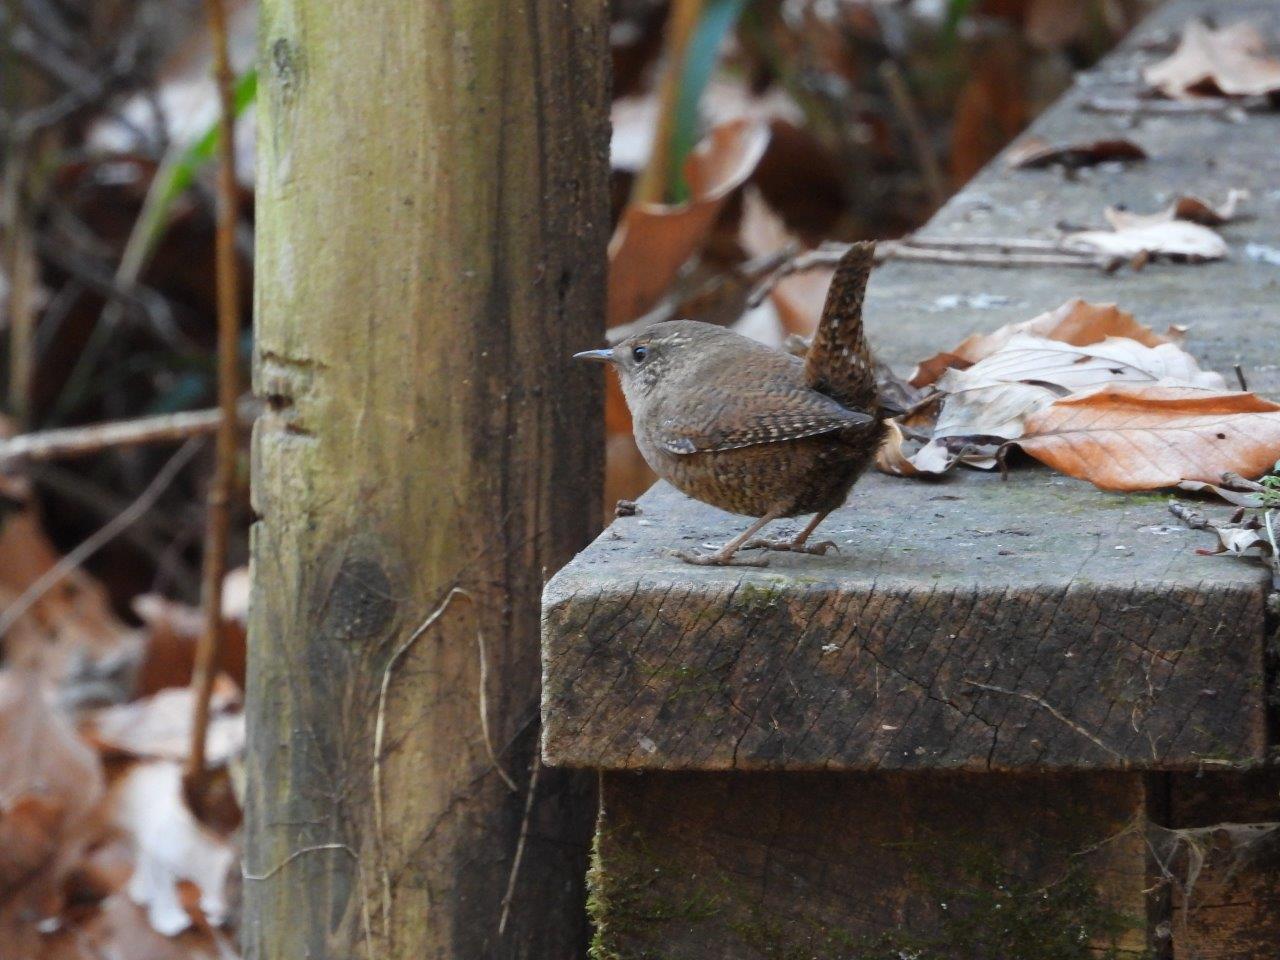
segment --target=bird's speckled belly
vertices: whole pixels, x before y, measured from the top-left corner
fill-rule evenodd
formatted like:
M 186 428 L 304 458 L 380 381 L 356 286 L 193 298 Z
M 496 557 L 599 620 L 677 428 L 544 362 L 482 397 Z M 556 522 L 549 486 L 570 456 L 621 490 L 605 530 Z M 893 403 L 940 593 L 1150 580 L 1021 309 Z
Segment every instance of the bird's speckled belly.
M 883 435 L 883 427 L 878 423 L 868 430 L 846 431 L 837 437 L 830 434 L 782 442 L 760 444 L 729 450 L 677 455 L 640 442 L 640 450 L 654 471 L 687 495 L 729 512 L 758 517 L 779 506 L 783 516 L 795 516 L 834 509 L 844 502 L 850 489 L 870 461 Z

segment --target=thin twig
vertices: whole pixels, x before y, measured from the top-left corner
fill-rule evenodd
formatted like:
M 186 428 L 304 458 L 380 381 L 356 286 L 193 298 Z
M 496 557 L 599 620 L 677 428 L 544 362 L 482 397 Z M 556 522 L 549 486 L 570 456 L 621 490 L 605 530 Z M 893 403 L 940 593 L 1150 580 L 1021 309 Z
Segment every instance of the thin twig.
M 494 767 L 512 793 L 518 793 L 519 789 L 514 780 L 501 764 L 494 748 L 489 725 L 487 692 L 488 670 L 487 655 L 483 631 L 477 626 L 476 638 L 479 660 L 479 681 L 478 704 L 481 729 L 486 750 Z
M 455 597 L 464 597 L 474 605 L 475 600 L 472 594 L 460 587 L 453 587 L 441 602 L 394 652 L 388 661 L 382 677 L 375 723 L 372 772 L 372 786 L 375 828 L 379 847 L 383 852 L 381 859 L 384 931 L 389 922 L 391 897 L 389 872 L 386 863 L 384 839 L 384 811 L 382 797 L 382 764 L 387 698 L 392 674 L 401 659 L 422 636 L 439 620 Z
M 498 931 L 499 937 L 504 935 L 508 921 L 519 871 L 521 865 L 530 825 L 538 779 L 541 767 L 540 753 L 535 744 L 535 749 L 525 801 L 525 807 L 518 839 L 506 890 L 503 899 Z
M 898 113 L 905 127 L 932 202 L 935 208 L 941 206 L 947 198 L 947 191 L 934 148 L 902 72 L 897 63 L 890 59 L 884 61 L 879 68 L 880 75 L 889 93 L 891 102 Z
M 900 260 L 1002 268 L 1025 267 L 1058 267 L 1091 268 L 1111 272 L 1125 262 L 1123 258 L 1089 253 L 1063 247 L 1056 241 L 1030 238 L 1022 239 L 996 238 L 912 238 L 899 241 L 882 241 L 877 245 L 876 258 L 878 263 L 890 260 Z M 757 307 L 781 280 L 796 273 L 836 265 L 849 248 L 848 244 L 828 243 L 816 249 L 799 254 L 783 263 L 754 288 L 748 300 L 748 306 Z
M 235 238 L 238 215 L 238 191 L 235 174 L 233 77 L 229 61 L 226 13 L 223 0 L 207 0 L 214 55 L 214 70 L 220 105 L 216 241 L 216 292 L 218 323 L 218 404 L 221 415 L 217 431 L 215 473 L 209 490 L 202 593 L 205 626 L 196 648 L 192 682 L 195 697 L 190 756 L 187 771 L 188 796 L 202 797 L 206 776 L 206 742 L 210 703 L 215 675 L 220 665 L 223 627 L 222 588 L 226 572 L 231 500 L 235 483 L 238 430 L 237 404 L 238 396 L 239 280 L 237 272 Z
M 1170 513 L 1191 529 L 1199 530 L 1212 528 L 1212 525 L 1204 514 L 1188 505 L 1176 500 L 1171 500 L 1168 505 Z
M 22 434 L 0 442 L 0 469 L 12 468 L 16 463 L 46 462 L 95 454 L 109 448 L 136 446 L 145 444 L 174 442 L 215 432 L 222 418 L 221 410 L 212 409 L 169 414 Z M 251 423 L 257 411 L 256 402 L 245 402 L 239 408 L 239 422 L 246 427 Z
M 1082 736 L 1088 739 L 1100 748 L 1118 760 L 1124 760 L 1123 755 L 1109 746 L 1092 733 L 1067 717 L 1042 698 L 1034 694 L 1018 691 L 983 683 L 966 678 L 962 678 L 962 682 L 980 689 L 1020 698 L 1037 705 Z
M 80 566 L 91 556 L 145 514 L 155 503 L 199 449 L 199 441 L 194 438 L 187 441 L 164 466 L 151 482 L 131 505 L 68 553 L 35 581 L 0 614 L 0 637 L 4 636 L 22 616 L 52 588 Z
M 1203 115 L 1207 114 L 1228 115 L 1235 111 L 1266 111 L 1272 109 L 1264 97 L 1239 98 L 1202 97 L 1186 100 L 1170 100 L 1130 96 L 1094 96 L 1082 102 L 1080 108 L 1087 112 L 1111 114 Z

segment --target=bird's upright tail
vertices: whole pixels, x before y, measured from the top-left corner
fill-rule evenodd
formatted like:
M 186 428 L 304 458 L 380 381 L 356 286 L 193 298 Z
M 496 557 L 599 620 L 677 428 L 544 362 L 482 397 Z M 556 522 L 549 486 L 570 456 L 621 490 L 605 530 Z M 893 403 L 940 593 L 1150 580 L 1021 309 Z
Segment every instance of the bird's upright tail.
M 864 335 L 862 314 L 865 290 L 874 261 L 875 242 L 867 241 L 852 244 L 837 265 L 816 334 L 805 357 L 805 378 L 812 388 L 831 397 L 846 407 L 874 414 L 879 406 L 874 357 Z

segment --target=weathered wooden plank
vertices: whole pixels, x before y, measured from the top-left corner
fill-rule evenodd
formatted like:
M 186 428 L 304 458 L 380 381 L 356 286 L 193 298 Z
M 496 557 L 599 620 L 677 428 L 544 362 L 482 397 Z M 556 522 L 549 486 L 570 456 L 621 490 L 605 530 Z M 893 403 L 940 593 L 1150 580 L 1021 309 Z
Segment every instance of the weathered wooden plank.
M 614 768 L 1195 768 L 1204 762 L 1257 761 L 1266 753 L 1264 574 L 1257 566 L 1194 555 L 1204 536 L 1172 526 L 1161 497 L 1120 497 L 1041 470 L 1025 469 L 1004 482 L 969 472 L 936 485 L 869 477 L 823 528 L 843 552 L 829 557 L 773 557 L 767 570 L 692 568 L 671 557 L 670 549 L 728 539 L 743 522 L 658 487 L 643 500 L 641 516 L 621 520 L 549 584 L 544 597 L 544 754 L 553 763 Z M 953 344 L 969 331 L 1029 317 L 1077 295 L 1118 302 L 1152 325 L 1189 324 L 1188 348 L 1224 373 L 1239 362 L 1258 388 L 1279 389 L 1280 268 L 1243 254 L 1246 243 L 1280 245 L 1280 115 L 1252 113 L 1243 124 L 1206 116 L 1152 117 L 1132 121 L 1080 111 L 1082 97 L 1115 91 L 1155 56 L 1141 41 L 1210 8 L 1221 21 L 1249 15 L 1280 35 L 1280 4 L 1176 2 L 1164 8 L 1041 120 L 1031 131 L 1054 141 L 1129 135 L 1152 152 L 1148 162 L 1063 176 L 1053 171 L 1006 171 L 998 161 L 948 204 L 928 228 L 931 236 L 1048 236 L 1059 222 L 1098 223 L 1108 203 L 1155 210 L 1174 191 L 1221 197 L 1229 187 L 1251 189 L 1253 218 L 1222 228 L 1234 251 L 1232 260 L 1199 266 L 1156 264 L 1111 276 L 1080 270 L 1000 270 L 892 263 L 874 274 L 868 296 L 869 335 L 882 356 L 900 367 Z
M 610 773 L 603 778 L 603 805 L 589 902 L 597 928 L 594 956 L 611 960 L 774 960 L 779 957 L 876 960 L 909 956 L 1054 960 L 1092 956 L 1088 946 L 1120 948 L 1123 956 L 1144 955 L 1149 935 L 1146 852 L 1140 826 L 1145 797 L 1142 777 L 1130 774 L 991 776 L 935 773 L 850 776 L 818 773 L 759 775 L 670 773 Z

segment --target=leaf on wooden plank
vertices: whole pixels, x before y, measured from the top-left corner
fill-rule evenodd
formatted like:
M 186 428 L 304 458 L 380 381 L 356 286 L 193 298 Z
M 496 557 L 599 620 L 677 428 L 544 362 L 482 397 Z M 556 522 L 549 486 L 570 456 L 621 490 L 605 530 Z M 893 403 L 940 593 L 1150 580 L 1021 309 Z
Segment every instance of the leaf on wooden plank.
M 1181 220 L 1208 226 L 1218 226 L 1237 218 L 1239 206 L 1249 198 L 1249 190 L 1231 189 L 1224 202 L 1217 205 L 1193 195 L 1178 196 L 1166 209 L 1150 214 L 1138 214 L 1121 207 L 1109 207 L 1104 213 L 1105 218 L 1115 231 Z
M 189 881 L 199 889 L 198 910 L 211 925 L 221 925 L 228 918 L 227 883 L 238 856 L 232 844 L 198 822 L 187 806 L 183 796 L 181 766 L 174 762 L 159 760 L 137 763 L 112 785 L 108 803 L 113 823 L 130 835 L 136 854 L 136 865 L 127 888 L 130 899 L 146 909 L 150 924 L 157 931 L 170 937 L 190 928 L 195 921 L 182 902 L 178 882 Z
M 759 163 L 769 139 L 769 128 L 763 121 L 744 119 L 715 127 L 690 155 L 684 172 L 692 193 L 692 200 L 683 204 L 632 203 L 625 209 L 609 246 L 609 267 L 607 325 L 613 327 L 641 316 L 656 305 L 685 262 L 702 247 L 727 196 L 747 179 Z
M 1016 442 L 1029 454 L 1052 468 L 1111 490 L 1145 490 L 1176 486 L 1185 479 L 1216 483 L 1226 471 L 1256 478 L 1270 468 L 1280 456 L 1280 405 L 1248 393 L 1206 391 L 1183 387 L 1118 385 L 1060 400 L 1027 418 L 1026 434 Z
M 977 435 L 1014 439 L 1025 433 L 1027 417 L 1066 396 L 1117 383 L 1174 385 L 1223 390 L 1227 385 L 1218 373 L 1202 371 L 1192 357 L 1179 347 L 1169 343 L 1149 347 L 1131 339 L 1110 337 L 1096 344 L 1077 346 L 1024 333 L 1013 336 L 999 351 L 965 370 L 947 370 L 935 385 L 947 394 L 932 433 L 935 439 Z M 959 455 L 965 463 L 990 470 L 997 464 L 989 450 Z
M 1054 144 L 1038 136 L 1028 136 L 1005 152 L 1005 162 L 1007 167 L 1015 169 L 1036 169 L 1057 165 L 1074 169 L 1115 161 L 1131 162 L 1147 159 L 1149 155 L 1141 146 L 1127 139 L 1110 139 L 1062 144 Z
M 1111 231 L 1099 230 L 1084 231 L 1068 234 L 1063 240 L 1063 246 L 1070 249 L 1131 259 L 1142 256 L 1190 262 L 1200 262 L 1221 259 L 1228 255 L 1229 249 L 1226 243 L 1216 232 L 1202 225 L 1182 220 L 1170 220 L 1128 226 Z
M 1206 555 L 1223 555 L 1235 557 L 1257 559 L 1271 559 L 1275 554 L 1269 539 L 1260 527 L 1248 526 L 1222 526 L 1212 528 L 1219 541 L 1215 550 L 1200 549 L 1196 552 Z
M 1280 60 L 1268 55 L 1266 41 L 1253 24 L 1242 22 L 1216 29 L 1193 19 L 1185 26 L 1178 46 L 1169 57 L 1146 68 L 1143 73 L 1144 81 L 1170 98 L 1187 99 L 1206 94 L 1219 94 L 1227 96 L 1260 96 L 1280 91 Z
M 1211 483 L 1203 481 L 1182 480 L 1177 485 L 1178 489 L 1190 492 L 1207 493 L 1216 496 L 1233 505 L 1250 508 L 1261 508 L 1264 504 L 1263 495 L 1259 492 L 1236 490 L 1223 483 Z
M 1110 337 L 1124 337 L 1152 347 L 1173 338 L 1159 335 L 1113 304 L 1093 304 L 1077 298 L 1068 301 L 1056 309 L 1037 316 L 1029 320 L 1008 324 L 990 333 L 971 335 L 954 349 L 937 354 L 918 365 L 910 381 L 913 386 L 921 387 L 934 383 L 945 369 L 969 366 L 996 352 L 1015 335 L 1027 333 L 1079 346 L 1096 343 Z

